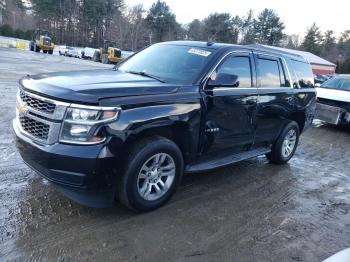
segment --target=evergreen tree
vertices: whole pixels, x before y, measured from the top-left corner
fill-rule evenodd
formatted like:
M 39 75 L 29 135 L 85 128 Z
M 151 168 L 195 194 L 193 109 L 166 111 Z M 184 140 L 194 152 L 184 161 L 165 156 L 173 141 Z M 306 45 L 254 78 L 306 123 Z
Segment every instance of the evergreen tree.
M 174 35 L 176 34 L 177 26 L 176 17 L 171 11 L 169 6 L 164 2 L 158 0 L 157 2 L 153 3 L 150 9 L 146 19 L 155 35 L 154 40 L 158 42 L 174 39 Z
M 258 16 L 257 20 L 254 23 L 254 29 L 255 39 L 257 43 L 269 45 L 274 46 L 279 46 L 284 36 L 283 31 L 285 28 L 284 24 L 274 10 L 268 9 L 264 9 Z
M 230 14 L 226 13 L 215 13 L 211 14 L 206 18 L 203 21 L 205 28 L 204 33 L 207 41 L 219 42 L 234 43 L 238 43 L 238 35 L 239 31 L 238 31 L 234 22 L 238 22 L 233 20 Z
M 255 21 L 254 16 L 253 10 L 251 9 L 250 9 L 247 14 L 247 16 L 242 18 L 241 21 L 241 29 L 240 31 L 242 36 L 242 40 L 241 43 L 244 44 L 251 44 L 255 43 L 255 39 L 254 26 Z
M 314 23 L 312 26 L 307 29 L 307 31 L 306 35 L 302 44 L 302 48 L 306 51 L 319 55 L 321 51 L 321 46 L 322 38 L 321 33 L 318 26 Z

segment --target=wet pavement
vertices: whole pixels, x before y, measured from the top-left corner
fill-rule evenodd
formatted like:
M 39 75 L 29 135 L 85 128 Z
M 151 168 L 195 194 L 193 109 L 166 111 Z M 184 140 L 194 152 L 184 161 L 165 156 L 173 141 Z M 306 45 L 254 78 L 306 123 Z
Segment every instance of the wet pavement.
M 38 176 L 25 165 L 16 151 L 11 130 L 11 120 L 15 115 L 15 97 L 18 79 L 24 75 L 45 72 L 79 70 L 106 67 L 106 65 L 75 59 L 0 48 L 0 247 L 0 261 L 71 261 L 75 260 L 96 261 L 320 261 L 340 250 L 350 246 L 350 128 L 334 127 L 317 123 L 304 134 L 295 156 L 287 166 L 277 166 L 269 164 L 264 156 L 207 173 L 184 176 L 184 181 L 170 202 L 161 209 L 145 214 L 134 214 L 119 205 L 109 209 L 93 209 L 82 207 L 67 199 L 50 183 Z

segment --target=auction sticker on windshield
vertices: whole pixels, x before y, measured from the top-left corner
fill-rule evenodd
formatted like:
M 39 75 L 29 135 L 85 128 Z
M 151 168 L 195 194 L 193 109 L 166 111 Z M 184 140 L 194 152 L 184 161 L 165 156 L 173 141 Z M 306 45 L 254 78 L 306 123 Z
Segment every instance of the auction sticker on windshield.
M 198 55 L 202 56 L 207 57 L 211 54 L 211 52 L 199 49 L 193 48 L 192 48 L 187 52 L 189 53 Z

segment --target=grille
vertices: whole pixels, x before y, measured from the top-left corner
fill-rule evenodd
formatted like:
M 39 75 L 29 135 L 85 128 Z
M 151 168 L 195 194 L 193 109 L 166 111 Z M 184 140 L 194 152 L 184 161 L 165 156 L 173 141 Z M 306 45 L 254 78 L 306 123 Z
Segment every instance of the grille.
M 44 45 L 51 45 L 51 40 L 49 38 L 45 38 L 44 41 Z
M 20 122 L 23 130 L 35 137 L 43 140 L 47 140 L 49 135 L 50 126 L 48 125 L 35 120 L 27 117 L 28 116 L 20 116 Z
M 22 91 L 20 91 L 20 96 L 22 101 L 28 106 L 38 111 L 40 111 L 45 113 L 50 114 L 54 113 L 56 105 L 52 103 L 43 101 L 27 94 Z

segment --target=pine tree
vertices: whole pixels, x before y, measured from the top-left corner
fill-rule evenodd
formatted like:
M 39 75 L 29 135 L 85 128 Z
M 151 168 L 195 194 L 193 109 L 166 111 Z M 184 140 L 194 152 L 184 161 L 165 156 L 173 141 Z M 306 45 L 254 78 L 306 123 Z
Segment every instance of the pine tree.
M 302 44 L 302 48 L 306 51 L 313 53 L 317 55 L 320 55 L 321 50 L 321 46 L 322 38 L 321 33 L 319 29 L 315 23 L 312 26 L 307 29 L 307 31 L 306 35 Z
M 264 9 L 258 16 L 257 20 L 255 21 L 254 26 L 255 39 L 257 43 L 270 45 L 273 46 L 279 46 L 284 36 L 283 31 L 285 28 L 284 24 L 274 10 L 268 9 Z

